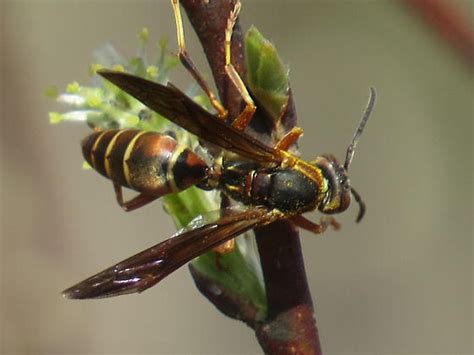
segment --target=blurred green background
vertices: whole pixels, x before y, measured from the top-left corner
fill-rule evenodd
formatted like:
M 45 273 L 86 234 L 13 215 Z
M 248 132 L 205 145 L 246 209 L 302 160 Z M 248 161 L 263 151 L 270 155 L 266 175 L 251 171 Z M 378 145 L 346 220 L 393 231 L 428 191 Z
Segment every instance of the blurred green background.
M 276 45 L 284 62 L 288 64 L 300 124 L 306 133 L 300 142 L 303 157 L 309 159 L 321 153 L 334 153 L 342 160 L 367 99 L 369 85 L 375 85 L 379 94 L 378 104 L 359 145 L 350 173 L 352 182 L 368 205 L 367 217 L 357 226 L 354 221 L 358 209 L 354 207 L 337 219 L 344 224 L 341 232 L 328 231 L 322 238 L 302 232 L 303 247 L 324 353 L 469 353 L 473 352 L 472 165 L 473 75 L 466 63 L 434 34 L 416 15 L 398 1 L 244 1 L 240 20 L 244 29 L 253 24 Z M 174 232 L 172 222 L 157 202 L 127 215 L 117 206 L 111 183 L 94 172 L 83 170 L 79 142 L 89 131 L 82 125 L 66 124 L 52 127 L 48 122 L 48 112 L 62 109 L 42 94 L 50 83 L 62 88 L 73 79 L 88 85 L 87 69 L 94 50 L 109 42 L 127 56 L 136 54 L 137 34 L 143 26 L 149 27 L 152 41 L 167 36 L 172 50 L 176 51 L 174 19 L 169 1 L 10 1 L 0 3 L 1 145 L 1 352 L 6 354 L 189 353 L 261 353 L 250 328 L 221 315 L 196 289 L 185 267 L 144 294 L 91 302 L 63 300 L 60 290 L 138 251 L 165 239 Z M 203 72 L 209 73 L 197 39 L 186 20 L 188 50 Z M 192 79 L 181 67 L 171 75 L 178 86 L 186 88 Z M 452 1 L 472 19 L 473 1 Z

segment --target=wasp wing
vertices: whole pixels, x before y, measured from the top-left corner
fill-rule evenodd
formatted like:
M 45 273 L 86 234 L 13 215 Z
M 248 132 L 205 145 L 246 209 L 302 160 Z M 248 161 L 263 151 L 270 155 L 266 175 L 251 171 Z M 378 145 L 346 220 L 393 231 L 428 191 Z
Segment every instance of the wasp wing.
M 99 74 L 153 110 L 190 132 L 203 139 L 220 147 L 261 163 L 278 163 L 282 161 L 278 150 L 265 145 L 256 139 L 234 128 L 221 119 L 205 110 L 177 88 L 171 85 L 166 86 L 126 73 L 100 69 Z
M 63 291 L 65 297 L 73 299 L 103 298 L 133 293 L 139 293 L 151 287 L 168 275 L 189 261 L 218 245 L 247 231 L 258 225 L 267 224 L 279 218 L 276 214 L 263 207 L 256 207 L 245 211 L 233 212 L 215 221 L 177 235 L 167 240 L 141 252 Z

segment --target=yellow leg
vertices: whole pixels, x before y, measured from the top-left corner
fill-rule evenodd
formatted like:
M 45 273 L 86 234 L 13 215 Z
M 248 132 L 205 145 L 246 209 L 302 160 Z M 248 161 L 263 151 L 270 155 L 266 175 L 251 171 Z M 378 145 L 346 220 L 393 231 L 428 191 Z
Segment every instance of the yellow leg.
M 322 216 L 319 224 L 313 222 L 307 219 L 301 215 L 296 216 L 289 218 L 293 223 L 299 227 L 314 233 L 316 234 L 320 234 L 324 232 L 328 226 L 332 226 L 336 230 L 340 229 L 340 224 L 333 217 L 329 216 Z
M 231 239 L 231 240 L 225 242 L 213 248 L 213 251 L 219 254 L 226 254 L 234 251 L 236 247 L 236 244 L 235 239 Z
M 236 247 L 236 243 L 235 238 L 230 240 L 229 240 L 213 248 L 213 250 L 216 254 L 216 259 L 217 269 L 221 269 L 223 265 L 220 265 L 220 255 L 226 254 L 234 251 Z M 221 215 L 222 217 L 226 215 L 226 208 L 230 206 L 231 202 L 229 197 L 227 195 L 223 194 L 221 196 Z
M 234 8 L 230 14 L 227 24 L 227 27 L 225 33 L 225 69 L 227 74 L 235 86 L 246 103 L 246 107 L 235 119 L 232 123 L 233 127 L 240 130 L 244 130 L 250 122 L 256 109 L 256 107 L 245 85 L 237 72 L 231 62 L 231 42 L 233 29 L 238 17 L 240 11 L 241 5 L 240 1 L 237 1 Z
M 223 119 L 227 118 L 228 111 L 224 108 L 215 95 L 211 90 L 206 82 L 195 66 L 191 59 L 187 53 L 185 45 L 184 32 L 183 24 L 180 9 L 179 0 L 171 0 L 172 5 L 174 13 L 177 31 L 177 38 L 179 50 L 179 58 L 184 67 L 188 70 L 209 98 L 210 102 L 217 112 L 218 116 Z
M 299 127 L 293 127 L 289 132 L 285 134 L 275 146 L 276 149 L 278 149 L 286 151 L 294 144 L 303 133 L 303 130 Z

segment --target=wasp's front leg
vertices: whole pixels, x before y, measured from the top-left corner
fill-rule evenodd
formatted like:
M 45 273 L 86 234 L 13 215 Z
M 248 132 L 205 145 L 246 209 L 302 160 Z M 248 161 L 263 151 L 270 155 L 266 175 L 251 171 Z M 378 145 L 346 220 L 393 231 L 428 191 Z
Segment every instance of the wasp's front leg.
M 319 224 L 313 222 L 301 215 L 296 216 L 289 218 L 294 224 L 303 229 L 307 230 L 316 234 L 321 234 L 326 230 L 328 226 L 332 226 L 336 230 L 340 229 L 341 225 L 337 222 L 335 218 L 330 216 L 322 216 Z
M 288 151 L 291 146 L 303 135 L 303 130 L 299 127 L 293 127 L 290 131 L 285 134 L 277 143 L 275 146 L 276 149 L 285 150 L 283 151 Z

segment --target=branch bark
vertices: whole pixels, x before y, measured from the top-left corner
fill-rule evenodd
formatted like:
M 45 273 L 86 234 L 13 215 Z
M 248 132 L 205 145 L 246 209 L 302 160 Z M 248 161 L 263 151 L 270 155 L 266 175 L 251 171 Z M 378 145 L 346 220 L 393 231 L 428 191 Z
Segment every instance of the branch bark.
M 223 313 L 233 318 L 241 320 L 254 329 L 259 342 L 266 353 L 277 354 L 321 354 L 321 349 L 311 296 L 307 281 L 297 228 L 291 222 L 283 220 L 255 230 L 265 284 L 268 310 L 264 320 L 255 319 L 256 313 L 253 308 L 234 295 L 211 292 L 210 281 L 191 266 L 192 275 L 199 290 Z M 208 2 L 200 0 L 182 0 L 181 2 L 199 38 L 211 68 L 219 95 L 224 105 L 229 111 L 229 117 L 235 117 L 242 109 L 245 103 L 226 75 L 224 68 L 224 34 L 229 14 L 235 5 L 236 0 L 225 0 Z M 244 81 L 246 77 L 246 67 L 244 53 L 244 43 L 241 28 L 237 21 L 232 38 L 232 63 Z M 251 123 L 252 133 L 259 132 L 263 141 L 269 141 L 271 137 L 275 138 L 275 127 L 268 123 L 273 121 L 265 118 L 266 112 L 259 110 Z M 296 114 L 290 92 L 290 99 L 285 113 L 279 123 L 287 131 L 296 124 Z

